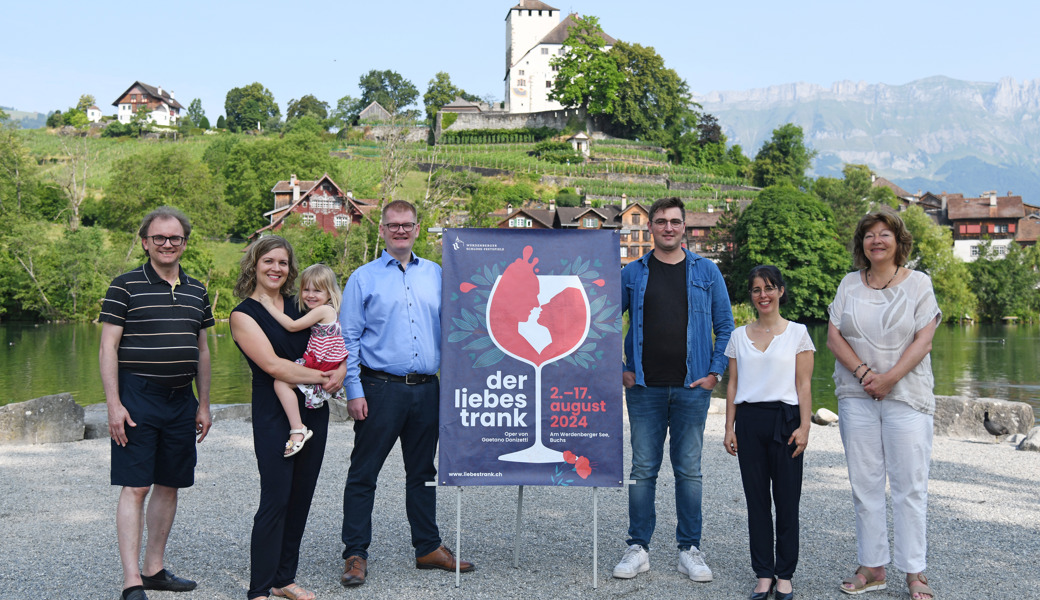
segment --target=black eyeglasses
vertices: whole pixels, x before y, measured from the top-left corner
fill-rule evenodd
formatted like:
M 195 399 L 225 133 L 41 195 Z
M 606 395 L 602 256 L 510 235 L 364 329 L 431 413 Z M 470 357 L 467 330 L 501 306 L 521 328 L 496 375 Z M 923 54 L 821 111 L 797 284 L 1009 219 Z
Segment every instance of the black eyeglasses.
M 682 220 L 678 219 L 666 220 L 668 219 L 656 219 L 652 222 L 655 226 L 662 229 L 669 225 L 673 228 L 681 228 L 684 224 Z
M 149 236 L 154 245 L 159 246 L 163 246 L 168 240 L 171 246 L 177 247 L 183 244 L 186 238 L 182 236 L 175 236 L 153 235 Z
M 408 222 L 406 223 L 385 223 L 384 226 L 391 232 L 403 231 L 403 232 L 407 233 L 412 231 L 417 224 L 413 222 Z

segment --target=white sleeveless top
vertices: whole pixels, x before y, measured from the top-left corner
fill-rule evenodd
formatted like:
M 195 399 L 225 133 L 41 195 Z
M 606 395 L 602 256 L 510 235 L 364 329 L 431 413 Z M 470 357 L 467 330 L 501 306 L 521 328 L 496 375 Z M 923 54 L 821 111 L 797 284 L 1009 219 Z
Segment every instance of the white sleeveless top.
M 724 354 L 737 360 L 738 385 L 734 404 L 779 401 L 792 405 L 798 405 L 796 382 L 796 354 L 807 351 L 816 351 L 805 325 L 789 321 L 784 332 L 774 337 L 764 352 L 754 346 L 747 334 L 745 325 L 734 330 Z
M 941 316 L 929 277 L 922 272 L 912 271 L 904 281 L 882 290 L 873 289 L 863 284 L 860 272 L 856 271 L 846 275 L 840 284 L 833 302 L 829 307 L 830 320 L 856 353 L 858 357 L 875 371 L 883 373 L 892 368 L 912 342 L 916 333 Z M 931 415 L 935 412 L 934 383 L 929 353 L 908 374 L 896 383 L 885 399 L 904 402 L 917 411 Z M 857 378 L 839 361 L 835 361 L 834 378 L 837 398 L 856 397 L 868 398 Z

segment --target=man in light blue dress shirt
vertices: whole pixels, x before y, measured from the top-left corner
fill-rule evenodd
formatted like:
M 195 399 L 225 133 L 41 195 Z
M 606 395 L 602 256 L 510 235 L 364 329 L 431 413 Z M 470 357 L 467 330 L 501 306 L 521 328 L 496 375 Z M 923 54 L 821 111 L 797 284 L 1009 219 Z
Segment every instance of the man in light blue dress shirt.
M 372 537 L 372 515 L 377 477 L 389 453 L 400 438 L 406 477 L 406 511 L 418 568 L 456 571 L 456 560 L 451 551 L 442 545 L 436 521 L 436 488 L 425 484 L 436 480 L 434 459 L 438 437 L 440 340 L 441 268 L 437 263 L 414 256 L 412 249 L 419 231 L 417 209 L 406 201 L 392 201 L 383 208 L 379 232 L 387 247 L 378 258 L 354 271 L 344 289 L 340 318 L 348 351 L 346 380 L 348 412 L 354 420 L 355 439 L 344 495 L 344 519 L 342 531 L 345 564 L 340 583 L 348 588 L 366 582 L 368 550 Z M 471 562 L 458 561 L 461 572 L 474 570 Z

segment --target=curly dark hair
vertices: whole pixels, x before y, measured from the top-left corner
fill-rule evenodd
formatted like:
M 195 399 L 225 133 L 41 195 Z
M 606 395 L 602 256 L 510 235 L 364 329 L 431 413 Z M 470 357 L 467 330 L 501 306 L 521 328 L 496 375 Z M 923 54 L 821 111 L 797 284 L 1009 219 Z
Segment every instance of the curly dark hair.
M 884 208 L 876 212 L 866 214 L 859 222 L 854 233 L 852 248 L 854 269 L 864 269 L 872 266 L 863 249 L 863 242 L 866 232 L 878 222 L 883 222 L 896 238 L 895 262 L 897 266 L 904 265 L 910 255 L 913 245 L 913 239 L 900 216 L 890 208 Z
M 298 274 L 298 268 L 291 244 L 282 237 L 275 235 L 268 235 L 260 238 L 251 244 L 247 249 L 240 262 L 240 274 L 234 288 L 233 294 L 240 299 L 248 298 L 256 289 L 256 267 L 261 257 L 275 249 L 281 248 L 287 251 L 289 262 L 289 270 L 281 290 L 282 294 L 291 295 L 295 293 L 295 285 Z

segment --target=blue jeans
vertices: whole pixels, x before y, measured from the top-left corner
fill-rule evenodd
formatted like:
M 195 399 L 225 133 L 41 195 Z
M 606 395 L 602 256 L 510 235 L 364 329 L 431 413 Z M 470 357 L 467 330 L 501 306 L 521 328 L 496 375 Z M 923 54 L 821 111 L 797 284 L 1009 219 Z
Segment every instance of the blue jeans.
M 656 523 L 655 501 L 657 477 L 662 463 L 665 437 L 670 438 L 670 457 L 675 478 L 675 500 L 677 516 L 676 538 L 679 549 L 700 546 L 702 523 L 702 486 L 701 459 L 705 421 L 710 402 L 710 391 L 702 388 L 635 386 L 626 390 L 626 399 L 631 432 L 632 458 L 631 478 L 636 483 L 629 486 L 629 545 L 638 544 L 648 548 Z

